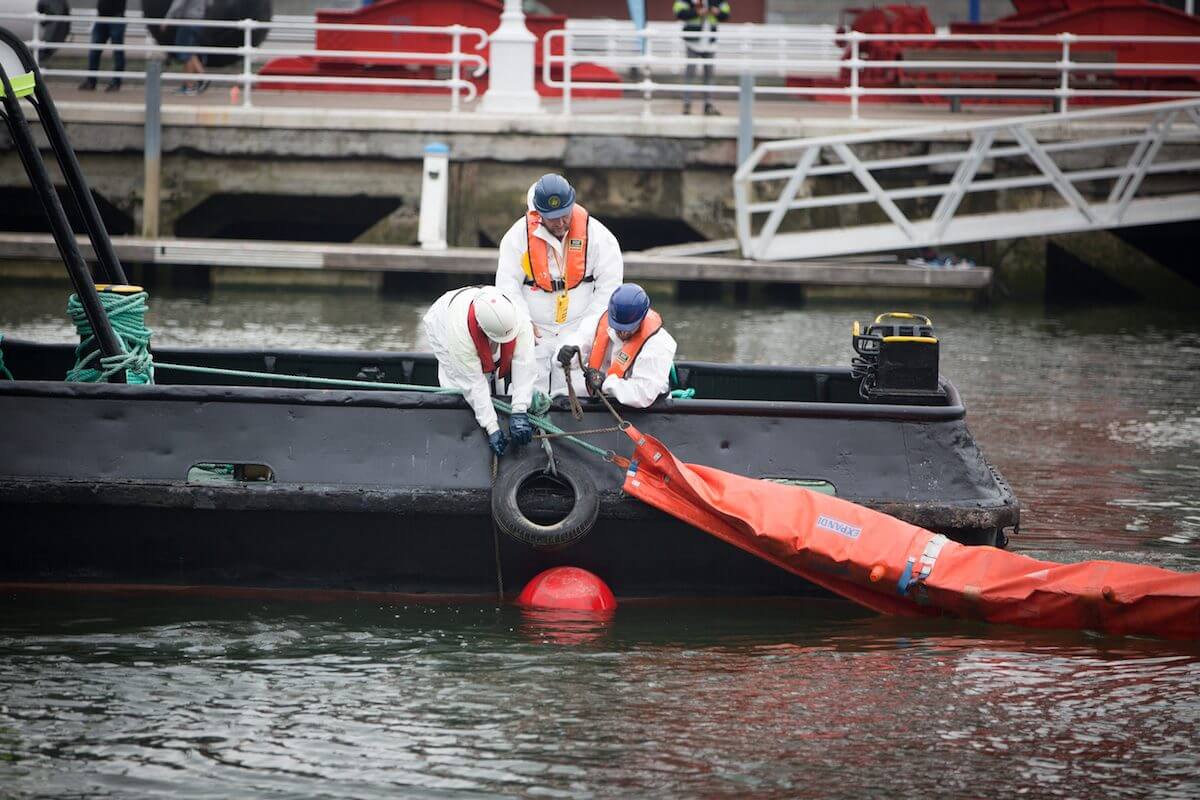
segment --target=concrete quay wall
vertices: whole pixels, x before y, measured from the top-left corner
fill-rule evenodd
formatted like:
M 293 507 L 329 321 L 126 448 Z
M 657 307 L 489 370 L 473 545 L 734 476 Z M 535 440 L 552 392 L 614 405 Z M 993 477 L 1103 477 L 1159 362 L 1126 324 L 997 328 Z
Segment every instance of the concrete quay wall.
M 735 235 L 731 180 L 736 160 L 737 119 L 608 114 L 580 116 L 496 117 L 479 114 L 377 112 L 361 109 L 306 109 L 166 106 L 163 111 L 162 188 L 159 235 L 198 238 L 244 237 L 397 246 L 415 244 L 424 146 L 434 140 L 451 146 L 449 241 L 452 247 L 494 246 L 523 208 L 528 185 L 545 171 L 563 171 L 577 187 L 581 202 L 616 231 L 627 251 L 698 239 L 726 239 Z M 120 233 L 141 234 L 144 213 L 142 106 L 65 102 L 58 106 L 92 187 Z M 762 140 L 970 120 L 983 114 L 875 113 L 871 120 L 849 121 L 843 107 L 812 106 L 812 113 L 791 119 L 778 117 L 760 119 L 754 132 Z M 993 267 L 1006 297 L 1034 298 L 1046 293 L 1048 239 L 956 247 L 955 251 Z M 877 221 L 879 210 L 852 206 L 790 216 L 783 230 Z M 961 147 L 962 134 L 948 134 L 921 142 L 878 145 L 874 157 L 905 155 Z M 1004 210 L 1039 201 L 1028 192 L 969 198 L 976 210 Z M 24 175 L 10 146 L 0 151 L 0 192 L 24 186 Z M 1070 169 L 1110 164 L 1117 154 L 1096 149 L 1073 156 Z M 905 179 L 935 183 L 947 180 L 946 171 L 930 170 Z M 1045 139 L 1061 138 L 1072 132 L 1050 126 L 1038 132 Z M 1117 252 L 1121 249 L 1074 246 L 1072 252 Z M 1102 129 L 1109 135 L 1137 129 L 1108 124 Z M 1165 186 L 1178 177 L 1155 176 L 1151 183 Z

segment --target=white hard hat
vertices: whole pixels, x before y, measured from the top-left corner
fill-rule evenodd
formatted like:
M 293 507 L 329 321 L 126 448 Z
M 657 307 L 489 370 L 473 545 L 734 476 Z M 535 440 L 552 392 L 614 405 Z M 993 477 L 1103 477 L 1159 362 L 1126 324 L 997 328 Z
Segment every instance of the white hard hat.
M 473 302 L 476 321 L 489 339 L 499 343 L 506 343 L 514 339 L 518 332 L 518 316 L 512 301 L 498 288 L 491 286 L 485 286 L 478 291 Z

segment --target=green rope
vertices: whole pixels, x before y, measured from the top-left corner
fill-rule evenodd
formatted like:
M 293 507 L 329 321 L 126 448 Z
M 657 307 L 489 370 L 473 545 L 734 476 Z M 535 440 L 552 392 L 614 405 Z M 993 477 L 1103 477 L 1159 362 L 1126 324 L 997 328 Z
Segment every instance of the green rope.
M 690 399 L 694 397 L 696 393 L 694 388 L 675 388 L 669 390 L 668 394 L 671 399 Z M 679 387 L 679 381 L 675 364 L 672 362 L 669 375 L 669 385 Z
M 4 375 L 9 380 L 15 380 L 11 372 L 5 366 L 2 347 L 3 338 L 3 334 L 0 334 L 0 374 Z
M 355 380 L 326 378 L 207 367 L 160 362 L 155 362 L 155 369 L 241 377 L 250 377 L 315 385 L 330 385 L 369 389 L 382 389 L 424 392 L 439 394 L 462 395 L 458 389 L 411 384 L 400 384 Z M 535 391 L 528 411 L 531 424 L 548 433 L 565 434 L 569 432 L 556 426 L 544 416 L 550 407 L 550 399 L 540 391 Z M 563 438 L 598 456 L 607 457 L 609 452 L 574 436 L 566 435 Z M 512 415 L 512 406 L 493 397 L 493 405 L 503 413 Z
M 91 382 L 103 382 L 124 369 L 128 384 L 152 384 L 154 365 L 149 350 L 151 332 L 143 326 L 148 296 L 145 292 L 129 295 L 102 292 L 98 294 L 111 327 L 122 347 L 123 353 L 102 358 L 90 322 L 78 297 L 73 294 L 69 298 L 67 310 L 76 327 L 81 340 L 75 351 L 76 364 L 66 375 L 66 381 Z

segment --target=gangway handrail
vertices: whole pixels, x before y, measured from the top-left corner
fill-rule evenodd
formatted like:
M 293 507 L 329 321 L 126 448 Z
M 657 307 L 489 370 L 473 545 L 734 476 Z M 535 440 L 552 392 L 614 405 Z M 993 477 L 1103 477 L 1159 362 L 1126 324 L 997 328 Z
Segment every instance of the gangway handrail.
M 1195 219 L 1200 219 L 1200 183 L 1151 197 L 1138 197 L 1147 175 L 1200 172 L 1200 160 L 1187 153 L 1163 156 L 1163 147 L 1172 136 L 1187 144 L 1200 144 L 1200 98 L 1123 107 L 1077 111 L 1062 115 L 1044 114 L 760 143 L 736 171 L 733 180 L 737 237 L 744 257 L 762 260 L 797 259 L 929 247 L 945 244 Z M 1063 205 L 1059 208 L 1035 207 L 1026 210 L 959 214 L 962 201 L 968 194 L 1052 186 Z M 877 206 L 889 221 L 828 229 L 810 228 L 779 233 L 789 212 L 865 204 Z M 887 158 L 860 154 L 855 147 L 911 140 L 965 142 L 961 149 Z M 917 184 L 897 187 L 894 180 L 881 181 L 878 172 L 936 166 L 956 164 L 949 182 L 928 182 L 929 174 L 920 175 Z M 1058 154 L 1101 149 L 1118 151 L 1120 163 L 1084 169 L 1069 169 L 1054 160 Z M 1025 174 L 980 179 L 982 165 L 1006 159 L 1028 159 Z M 814 179 L 851 174 L 860 186 L 838 191 L 811 191 Z M 939 198 L 928 218 L 902 209 L 898 203 L 923 198 Z M 1066 138 L 1051 142 L 1040 142 L 1032 131 L 1047 127 L 1059 129 Z M 1076 186 L 1101 181 L 1113 182 L 1102 199 Z M 1097 122 L 1108 120 L 1126 125 L 1140 121 L 1137 132 L 1104 130 Z M 782 183 L 782 189 L 771 199 L 754 198 L 756 188 Z M 759 170 L 765 159 L 787 156 L 788 165 Z M 753 229 L 754 215 L 768 215 L 757 234 Z

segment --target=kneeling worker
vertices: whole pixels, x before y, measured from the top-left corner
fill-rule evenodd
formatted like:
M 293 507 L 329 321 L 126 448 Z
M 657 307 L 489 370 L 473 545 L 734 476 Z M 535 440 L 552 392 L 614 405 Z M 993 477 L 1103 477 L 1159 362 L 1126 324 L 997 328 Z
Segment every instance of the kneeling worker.
M 614 398 L 623 405 L 638 408 L 647 408 L 662 394 L 669 390 L 670 373 L 677 347 L 675 340 L 664 328 L 661 316 L 650 308 L 650 298 L 638 284 L 626 283 L 617 288 L 611 296 L 607 311 L 599 320 L 592 343 L 583 352 L 586 367 L 582 376 L 576 368 L 572 373 L 573 382 L 581 393 L 584 388 L 593 396 L 601 392 Z M 574 348 L 564 347 L 559 357 L 560 363 L 566 363 L 575 357 Z
M 527 314 L 499 289 L 491 286 L 477 286 L 448 291 L 438 299 L 423 318 L 425 329 L 439 364 L 438 377 L 440 386 L 460 389 L 488 437 L 488 445 L 497 456 L 503 456 L 510 440 L 500 429 L 496 412 L 492 402 L 492 385 L 506 380 L 510 389 L 512 412 L 509 422 L 509 433 L 513 444 L 519 446 L 531 442 L 533 433 L 527 414 L 532 394 L 535 371 L 533 330 Z

